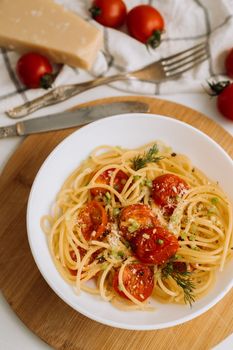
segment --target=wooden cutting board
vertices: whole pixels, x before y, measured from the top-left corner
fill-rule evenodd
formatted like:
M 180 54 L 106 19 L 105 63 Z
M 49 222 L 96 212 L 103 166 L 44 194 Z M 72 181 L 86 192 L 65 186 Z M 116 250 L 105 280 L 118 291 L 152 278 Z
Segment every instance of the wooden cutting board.
M 233 332 L 233 291 L 229 292 L 227 296 L 213 308 L 201 316 L 182 325 L 163 330 L 151 331 L 134 331 L 122 330 L 102 325 L 83 316 L 66 305 L 50 288 L 40 274 L 32 257 L 27 240 L 26 225 L 26 207 L 31 186 L 38 170 L 45 159 L 56 145 L 75 129 L 73 129 L 28 136 L 8 162 L 1 176 L 0 189 L 0 265 L 1 271 L 0 280 L 1 288 L 6 299 L 20 319 L 36 334 L 55 349 L 70 350 L 167 350 L 205 350 L 210 349 Z M 119 100 L 140 100 L 150 104 L 150 112 L 174 117 L 195 126 L 213 138 L 233 157 L 233 138 L 224 129 L 200 113 L 184 106 L 175 103 L 148 97 L 118 97 L 95 101 L 89 104 L 97 104 Z

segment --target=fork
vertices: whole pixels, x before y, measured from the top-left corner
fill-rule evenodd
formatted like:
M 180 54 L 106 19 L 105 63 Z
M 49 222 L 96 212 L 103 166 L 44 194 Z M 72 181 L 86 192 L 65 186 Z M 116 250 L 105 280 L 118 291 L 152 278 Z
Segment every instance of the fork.
M 149 82 L 159 82 L 170 79 L 176 78 L 185 72 L 191 69 L 195 66 L 206 60 L 209 56 L 207 48 L 207 43 L 203 42 L 190 48 L 165 58 L 163 58 L 144 67 L 138 70 L 130 72 L 126 72 L 119 74 L 106 77 L 100 77 L 96 79 L 82 83 L 65 85 L 57 87 L 46 94 L 40 97 L 7 111 L 8 116 L 15 119 L 23 117 L 41 108 L 61 102 L 73 96 L 98 86 L 121 80 L 137 80 Z

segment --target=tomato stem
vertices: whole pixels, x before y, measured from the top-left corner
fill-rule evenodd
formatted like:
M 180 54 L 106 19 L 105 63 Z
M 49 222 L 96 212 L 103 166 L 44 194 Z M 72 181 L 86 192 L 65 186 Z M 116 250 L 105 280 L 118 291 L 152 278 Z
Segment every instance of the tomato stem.
M 93 5 L 95 6 L 93 6 L 89 9 L 90 15 L 91 13 L 92 18 L 95 18 L 101 14 L 101 9 L 97 6 Z
M 158 47 L 160 45 L 161 41 L 161 37 L 162 31 L 160 30 L 155 30 L 153 33 L 148 39 L 146 43 L 147 47 L 150 47 L 154 49 Z
M 208 94 L 211 96 L 215 96 L 220 95 L 225 88 L 230 84 L 230 81 L 222 81 L 218 82 L 212 81 L 207 81 L 208 84 L 211 90 L 211 93 Z
M 44 74 L 40 79 L 40 87 L 46 89 L 47 89 L 51 88 L 53 81 L 54 83 L 55 76 L 52 74 L 46 73 L 48 74 Z

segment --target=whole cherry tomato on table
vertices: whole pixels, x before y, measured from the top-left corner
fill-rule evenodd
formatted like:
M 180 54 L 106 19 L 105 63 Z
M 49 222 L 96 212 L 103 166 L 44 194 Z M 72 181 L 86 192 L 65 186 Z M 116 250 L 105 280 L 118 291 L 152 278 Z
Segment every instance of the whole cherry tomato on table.
M 161 14 L 153 7 L 149 5 L 140 5 L 135 7 L 128 13 L 126 21 L 128 30 L 131 36 L 143 43 L 153 48 L 159 46 L 161 39 L 161 34 L 164 29 L 164 20 Z
M 233 79 L 233 47 L 228 53 L 225 60 L 225 64 L 226 72 L 229 77 Z
M 94 19 L 101 24 L 108 27 L 117 28 L 121 26 L 124 23 L 126 16 L 127 11 L 125 3 L 121 0 L 94 0 L 91 7 L 89 11 Z
M 216 83 L 214 82 L 209 83 L 209 85 L 213 92 L 211 95 L 213 96 L 217 96 L 217 107 L 219 111 L 222 115 L 228 119 L 233 121 L 233 83 L 230 83 L 230 81 L 224 81 Z
M 152 293 L 154 285 L 154 274 L 152 268 L 146 265 L 138 263 L 132 264 L 127 264 L 123 272 L 123 276 L 122 281 L 125 288 L 133 297 L 142 302 L 148 298 Z M 122 297 L 127 298 L 127 297 L 121 290 L 119 283 L 119 271 L 116 271 L 113 280 L 113 286 L 116 292 Z
M 54 75 L 52 74 L 53 70 L 52 66 L 49 61 L 46 57 L 37 53 L 31 52 L 22 56 L 18 61 L 16 66 L 16 70 L 19 78 L 22 83 L 29 88 L 41 88 L 48 89 L 52 84 L 54 80 Z

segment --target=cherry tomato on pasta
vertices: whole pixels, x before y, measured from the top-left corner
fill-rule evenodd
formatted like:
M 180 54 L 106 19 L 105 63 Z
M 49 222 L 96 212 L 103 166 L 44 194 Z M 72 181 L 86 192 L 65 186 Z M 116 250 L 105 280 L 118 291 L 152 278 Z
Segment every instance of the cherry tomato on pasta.
M 113 184 L 114 189 L 120 193 L 121 193 L 128 179 L 128 175 L 124 172 L 121 170 L 120 170 L 116 173 Z M 113 173 L 115 169 L 113 168 L 105 170 L 102 174 L 100 174 L 96 180 L 96 183 L 108 185 L 110 185 L 111 178 Z M 100 187 L 95 187 L 97 188 L 92 188 L 90 191 L 93 196 L 103 195 L 108 192 L 108 190 Z
M 75 262 L 77 262 L 77 257 L 74 251 L 75 250 L 71 250 L 70 253 L 69 251 L 71 259 Z M 71 274 L 71 275 L 76 276 L 77 274 L 77 269 L 73 269 L 69 268 L 69 270 Z M 80 253 L 81 257 L 84 256 L 84 255 L 86 251 L 82 248 L 80 247 L 78 248 Z
M 226 72 L 229 77 L 233 79 L 233 47 L 228 53 L 225 60 L 225 64 Z
M 129 264 L 124 268 L 122 280 L 123 284 L 125 288 L 133 297 L 142 302 L 148 298 L 152 293 L 154 286 L 154 274 L 152 268 L 146 265 L 138 263 L 133 264 Z M 119 286 L 119 270 L 115 272 L 113 279 L 113 286 L 115 290 L 121 297 L 128 298 L 121 290 L 121 286 Z
M 161 39 L 161 34 L 164 29 L 164 20 L 161 14 L 153 7 L 149 5 L 140 5 L 135 7 L 128 13 L 127 18 L 127 22 L 126 20 L 128 30 L 131 36 L 143 43 L 144 43 L 153 48 L 159 46 Z
M 189 188 L 188 184 L 182 179 L 178 176 L 173 174 L 165 174 L 160 176 L 159 176 L 154 179 L 152 185 L 152 197 L 155 203 L 160 206 L 163 210 L 165 214 L 170 215 L 172 214 L 174 210 L 177 205 L 178 201 Z
M 54 80 L 54 76 L 52 73 L 53 69 L 48 59 L 40 54 L 32 52 L 25 54 L 17 61 L 16 70 L 19 78 L 22 83 L 26 86 L 30 88 L 42 88 L 46 89 L 50 88 Z
M 121 0 L 94 0 L 92 4 L 92 6 L 89 11 L 94 19 L 101 24 L 108 27 L 117 28 L 121 26 L 124 23 L 126 16 L 127 11 L 125 3 Z
M 160 224 L 157 218 L 153 213 L 151 209 L 146 205 L 138 203 L 139 204 L 136 204 L 130 205 L 122 209 L 120 216 L 120 230 L 125 238 L 129 240 L 136 234 L 139 229 L 144 228 L 153 227 Z
M 74 251 L 75 250 L 71 250 L 70 252 L 70 256 L 73 261 L 77 262 L 77 257 Z M 78 247 L 79 253 L 80 253 L 80 257 L 83 258 L 84 254 L 85 256 L 86 250 L 81 247 Z
M 184 262 L 174 261 L 172 265 L 173 265 L 173 269 L 175 272 L 182 273 L 186 273 L 187 271 L 187 264 Z
M 103 206 L 97 201 L 93 200 L 86 204 L 86 205 L 80 212 L 78 218 L 78 224 L 80 225 L 81 229 L 83 235 L 86 240 L 97 239 L 103 234 L 106 229 L 107 224 L 108 220 L 107 218 L 107 214 Z
M 177 239 L 174 235 L 164 228 L 158 226 L 154 228 L 141 229 L 137 234 L 131 241 L 133 251 L 136 256 L 141 262 L 151 264 L 162 264 L 169 260 L 177 251 L 179 247 L 179 244 Z

